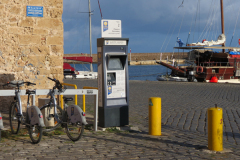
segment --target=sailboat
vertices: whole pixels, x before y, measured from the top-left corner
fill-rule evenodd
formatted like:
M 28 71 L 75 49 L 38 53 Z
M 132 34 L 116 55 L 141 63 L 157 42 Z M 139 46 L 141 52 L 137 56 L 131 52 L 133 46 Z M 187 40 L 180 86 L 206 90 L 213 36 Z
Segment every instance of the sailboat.
M 70 72 L 73 73 L 69 75 L 69 70 L 64 68 L 65 71 L 66 69 L 67 75 L 63 76 L 66 78 L 76 78 L 93 79 L 97 79 L 98 75 L 98 72 L 94 72 L 93 70 L 92 59 L 92 41 L 91 24 L 91 14 L 92 16 L 91 5 L 90 0 L 88 0 L 89 12 L 86 13 L 89 13 L 89 31 L 90 53 L 90 57 L 78 56 L 80 57 L 64 57 L 64 59 L 74 60 L 78 61 L 87 62 L 90 64 L 90 70 L 88 71 L 81 71 L 71 70 Z M 84 11 L 83 13 L 85 13 Z M 66 64 L 65 65 L 66 67 Z
M 222 33 L 218 37 L 217 41 L 208 41 L 204 40 L 201 42 L 188 44 L 185 46 L 179 43 L 179 47 L 173 47 L 178 50 L 178 54 L 185 50 L 191 50 L 188 52 L 189 56 L 186 62 L 190 66 L 172 66 L 163 62 L 158 63 L 172 70 L 172 75 L 183 77 L 187 77 L 188 81 L 192 82 L 196 80 L 199 82 L 230 83 L 240 83 L 240 47 L 226 47 L 225 44 L 226 40 L 224 28 L 224 19 L 223 4 L 223 0 L 220 0 L 221 16 L 221 29 Z

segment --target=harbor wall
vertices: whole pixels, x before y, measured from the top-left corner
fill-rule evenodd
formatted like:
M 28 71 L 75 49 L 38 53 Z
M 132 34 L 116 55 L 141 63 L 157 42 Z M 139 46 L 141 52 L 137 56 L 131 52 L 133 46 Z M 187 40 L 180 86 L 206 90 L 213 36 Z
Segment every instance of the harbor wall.
M 160 60 L 161 54 L 161 53 L 128 53 L 128 61 L 133 61 L 137 62 L 141 61 L 149 61 L 144 63 L 144 62 L 141 64 L 143 65 L 149 62 L 154 64 L 154 62 Z M 161 60 L 167 60 L 167 57 L 169 60 L 173 58 L 176 59 L 186 59 L 188 57 L 188 53 L 187 52 L 181 53 L 183 52 L 179 53 L 165 52 L 167 53 L 162 53 L 162 57 Z M 84 53 L 85 54 L 81 53 L 82 54 L 64 54 L 65 57 L 70 57 L 85 56 L 89 56 L 91 55 Z M 97 63 L 97 54 L 92 54 L 93 59 L 93 63 Z M 64 62 L 70 62 L 75 63 L 72 61 L 64 60 Z M 75 62 L 78 63 L 80 62 Z M 151 61 L 153 62 L 150 62 Z

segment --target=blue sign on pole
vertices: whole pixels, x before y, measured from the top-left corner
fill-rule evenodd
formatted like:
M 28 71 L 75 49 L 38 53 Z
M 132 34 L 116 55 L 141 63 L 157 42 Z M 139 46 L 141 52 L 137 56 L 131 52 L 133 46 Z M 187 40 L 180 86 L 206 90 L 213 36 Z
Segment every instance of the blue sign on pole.
M 27 17 L 43 17 L 43 7 L 41 6 L 27 6 Z

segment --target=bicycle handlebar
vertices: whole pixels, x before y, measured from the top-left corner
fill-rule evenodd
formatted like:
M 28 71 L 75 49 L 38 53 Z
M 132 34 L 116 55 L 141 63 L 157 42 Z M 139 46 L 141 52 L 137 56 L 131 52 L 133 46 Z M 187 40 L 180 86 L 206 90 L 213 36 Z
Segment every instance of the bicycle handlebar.
M 49 77 L 46 77 L 49 79 L 55 82 L 56 80 L 57 79 L 53 79 Z
M 62 84 L 58 81 L 60 80 L 56 80 L 55 78 L 53 79 L 49 77 L 47 78 L 55 82 L 55 86 L 52 88 L 55 89 L 57 88 L 60 92 L 63 92 L 62 88 Z
M 27 86 L 34 85 L 36 85 L 36 83 L 26 82 L 17 83 L 19 82 L 14 83 L 12 82 L 8 82 L 5 84 L 1 86 L 13 85 L 18 87 L 24 84 L 27 84 Z

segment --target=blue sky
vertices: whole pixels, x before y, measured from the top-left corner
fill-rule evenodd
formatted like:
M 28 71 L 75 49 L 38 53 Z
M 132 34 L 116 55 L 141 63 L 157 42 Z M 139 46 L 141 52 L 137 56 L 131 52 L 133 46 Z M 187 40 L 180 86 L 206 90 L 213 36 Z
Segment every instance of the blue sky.
M 122 21 L 122 38 L 129 38 L 129 50 L 131 47 L 132 53 L 145 53 L 168 52 L 172 52 L 174 46 L 177 46 L 176 41 L 179 36 L 184 43 L 201 41 L 204 39 L 211 40 L 217 40 L 217 37 L 221 34 L 220 17 L 220 0 L 137 0 L 99 0 L 101 7 L 103 19 L 114 19 Z M 89 53 L 89 17 L 87 13 L 78 13 L 81 12 L 88 12 L 88 0 L 63 0 L 63 12 L 64 34 L 64 53 Z M 226 46 L 229 46 L 232 40 L 231 46 L 238 47 L 238 40 L 240 37 L 240 19 L 239 12 L 240 0 L 224 0 L 225 32 L 227 39 Z M 97 38 L 101 38 L 101 18 L 97 0 L 91 0 L 91 9 L 94 10 L 92 17 L 92 44 L 93 54 L 96 53 L 97 48 L 96 44 Z M 190 37 L 188 35 L 190 31 Z

